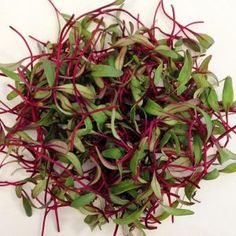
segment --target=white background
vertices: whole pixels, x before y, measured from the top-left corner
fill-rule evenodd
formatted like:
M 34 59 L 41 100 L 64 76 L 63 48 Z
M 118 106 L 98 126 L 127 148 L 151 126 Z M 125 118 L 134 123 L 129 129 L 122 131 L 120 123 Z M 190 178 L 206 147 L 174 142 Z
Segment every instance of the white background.
M 168 220 L 158 227 L 158 231 L 148 232 L 148 236 L 156 235 L 161 236 L 236 236 L 235 220 L 236 206 L 236 174 L 230 175 L 222 175 L 218 180 L 207 182 L 203 182 L 197 196 L 201 203 L 191 207 L 195 212 L 194 216 L 176 218 L 175 225 Z M 169 4 L 174 4 L 178 20 L 184 24 L 196 20 L 204 20 L 206 23 L 200 27 L 196 28 L 213 36 L 216 42 L 210 53 L 214 55 L 211 68 L 221 79 L 230 74 L 233 78 L 236 78 L 236 9 L 236 0 L 230 0 L 166 0 L 166 8 L 170 10 Z M 9 25 L 13 26 L 26 36 L 30 34 L 44 41 L 56 39 L 57 27 L 56 17 L 52 8 L 46 0 L 0 0 L 0 62 L 12 62 L 16 61 L 24 56 L 28 55 L 23 43 L 14 32 L 9 29 Z M 3 236 L 39 236 L 43 212 L 34 211 L 32 218 L 27 218 L 22 208 L 21 203 L 16 197 L 12 188 L 0 188 L 0 234 Z M 59 210 L 62 224 L 62 229 L 60 234 L 56 233 L 55 225 L 53 219 L 53 215 L 49 217 L 46 233 L 47 236 L 54 236 L 58 235 L 63 236 L 108 236 L 112 235 L 114 225 L 109 225 L 104 227 L 102 233 L 98 230 L 92 233 L 88 227 L 83 223 L 82 217 L 76 210 L 70 209 Z M 105 0 L 54 0 L 55 3 L 62 12 L 79 14 L 110 2 Z M 141 12 L 141 17 L 147 24 L 151 22 L 153 13 L 158 1 L 150 0 L 126 0 L 126 8 L 135 13 Z M 2 99 L 6 94 L 5 80 L 2 80 L 0 87 L 0 98 Z M 231 143 L 231 149 L 236 152 L 235 137 Z M 34 43 L 29 40 L 35 50 Z M 236 81 L 234 81 L 234 86 L 236 90 Z M 0 178 L 3 177 L 0 170 Z

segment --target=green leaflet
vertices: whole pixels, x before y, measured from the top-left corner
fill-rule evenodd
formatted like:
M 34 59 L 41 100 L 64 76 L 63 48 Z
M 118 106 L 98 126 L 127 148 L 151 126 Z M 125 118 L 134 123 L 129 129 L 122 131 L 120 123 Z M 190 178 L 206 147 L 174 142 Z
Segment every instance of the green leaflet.
M 185 194 L 188 200 L 191 201 L 192 198 L 196 191 L 196 186 L 192 185 L 194 184 L 188 183 L 185 188 Z
M 89 87 L 83 85 L 77 84 L 76 83 L 75 87 L 78 91 L 78 94 L 80 94 L 84 97 L 88 99 L 94 99 L 96 95 L 94 91 L 94 90 Z M 61 85 L 57 87 L 58 91 L 63 91 L 61 92 L 67 93 L 71 95 L 75 95 L 75 90 L 73 84 L 64 84 L 62 85 Z
M 115 109 L 112 110 L 111 121 L 111 130 L 113 135 L 116 139 L 121 140 L 121 139 L 116 130 L 115 123 L 115 116 L 116 112 L 115 114 Z
M 207 135 L 206 142 L 210 137 L 211 135 L 213 130 L 213 126 L 211 118 L 206 112 L 199 108 L 197 108 L 201 113 L 202 114 L 206 125 L 207 131 Z
M 204 178 L 204 180 L 213 180 L 219 177 L 220 174 L 218 170 L 216 169 L 213 170 L 205 175 Z
M 129 203 L 129 200 L 123 199 L 113 194 L 111 194 L 109 195 L 112 202 L 117 205 L 121 205 L 121 206 L 125 205 Z
M 120 149 L 118 148 L 109 148 L 111 149 L 107 149 L 103 151 L 102 150 L 102 155 L 106 158 L 118 160 L 119 159 L 122 157 L 122 153 Z
M 83 175 L 83 171 L 81 163 L 79 159 L 79 157 L 77 157 L 74 153 L 70 152 L 67 153 L 67 154 L 62 157 L 64 157 L 70 161 L 79 175 L 81 176 Z
M 29 199 L 23 196 L 22 197 L 23 206 L 27 216 L 29 217 L 32 216 L 32 208 L 31 203 Z
M 0 70 L 8 77 L 12 79 L 16 82 L 22 82 L 22 79 L 21 78 L 18 74 L 7 68 L 0 66 Z
M 187 209 L 183 209 L 170 207 L 163 205 L 162 206 L 163 210 L 170 215 L 177 216 L 181 216 L 192 215 L 195 213 L 192 211 Z
M 206 34 L 200 33 L 199 33 L 195 35 L 201 46 L 205 49 L 209 49 L 214 43 L 214 39 L 210 36 Z
M 232 79 L 231 77 L 227 77 L 225 80 L 224 85 L 222 97 L 222 101 L 223 105 L 225 111 L 228 112 L 229 109 L 233 103 L 234 99 L 234 93 L 233 88 Z
M 202 158 L 202 148 L 203 144 L 201 139 L 199 135 L 197 134 L 193 136 L 193 150 L 195 158 L 195 164 L 199 164 L 201 162 Z
M 226 148 L 218 148 L 218 152 L 219 154 L 218 158 L 221 165 L 222 164 L 231 159 L 234 160 L 236 160 L 236 154 L 232 152 Z
M 194 73 L 192 76 L 198 88 L 206 88 L 210 86 L 209 82 L 207 80 L 207 76 L 203 74 Z
M 165 146 L 167 144 L 171 137 L 171 132 L 166 132 L 162 138 L 160 142 L 160 146 L 161 148 Z
M 163 114 L 162 110 L 163 111 L 162 107 L 152 100 L 150 99 L 148 99 L 144 107 L 144 109 L 147 113 L 151 115 L 158 116 L 162 115 Z
M 182 40 L 184 45 L 196 52 L 201 52 L 201 48 L 198 42 L 193 39 L 187 38 L 185 38 Z
M 47 59 L 43 59 L 42 62 L 43 67 L 44 71 L 45 74 L 49 85 L 51 88 L 54 84 L 55 78 L 56 67 L 55 64 L 51 61 Z
M 116 57 L 115 66 L 116 69 L 121 71 L 124 65 L 124 62 L 127 50 L 127 47 L 123 47 L 120 51 L 120 52 L 117 58 Z
M 32 197 L 35 198 L 46 189 L 47 181 L 47 179 L 43 179 L 45 180 L 40 180 L 35 186 L 32 191 Z
M 149 149 L 151 152 L 155 150 L 154 149 L 155 144 L 159 137 L 161 133 L 160 129 L 158 128 L 160 127 L 154 127 L 152 131 L 151 139 L 150 142 Z
M 99 128 L 106 122 L 107 118 L 106 114 L 104 113 L 106 112 L 100 111 L 99 112 L 95 112 L 91 114 L 91 117 L 96 121 L 97 125 Z M 100 108 L 95 105 L 91 103 L 90 103 L 86 106 L 89 112 L 91 112 L 98 109 Z
M 139 162 L 143 157 L 144 159 L 145 153 L 146 148 L 147 150 L 147 137 L 146 137 L 142 139 L 137 150 L 135 152 L 131 159 L 130 164 L 130 169 L 133 175 L 136 175 L 137 171 L 137 167 Z
M 153 191 L 158 199 L 162 200 L 163 196 L 162 198 L 161 187 L 154 173 L 153 178 L 151 183 L 151 187 Z
M 236 172 L 236 163 L 233 163 L 229 165 L 224 168 L 225 169 L 220 170 L 220 172 L 227 173 L 232 173 Z
M 185 57 L 184 64 L 182 68 L 178 77 L 178 83 L 177 94 L 180 95 L 182 94 L 183 90 L 182 90 L 186 84 L 187 84 L 191 77 L 192 69 L 193 64 L 192 57 L 188 51 L 187 50 Z
M 209 64 L 212 58 L 212 56 L 210 55 L 206 57 L 202 62 L 199 68 L 199 71 L 202 72 L 208 72 L 208 70 Z
M 119 183 L 119 184 L 112 187 L 111 188 L 111 193 L 115 195 L 118 195 L 133 189 L 139 188 L 140 186 L 141 185 L 134 184 L 133 180 L 125 180 Z
M 97 77 L 109 77 L 114 78 L 119 77 L 123 75 L 123 72 L 122 71 L 117 69 L 112 66 L 107 65 L 103 65 L 99 64 L 101 65 L 93 65 L 91 69 L 92 69 L 92 76 Z
M 161 214 L 156 217 L 158 219 L 156 220 L 162 221 L 166 219 L 171 215 L 165 211 L 164 210 Z M 171 207 L 174 208 L 176 208 L 178 206 L 179 202 L 178 201 L 174 201 L 176 202 L 173 202 Z
M 157 68 L 155 72 L 154 79 L 154 85 L 157 86 L 158 86 L 158 85 L 162 78 L 163 64 L 163 62 L 161 62 L 159 66 Z
M 157 52 L 162 55 L 166 57 L 173 58 L 171 59 L 177 60 L 181 58 L 181 57 L 178 53 L 173 50 L 171 50 L 168 46 L 164 45 L 161 45 L 157 47 L 153 50 L 156 52 Z
M 71 204 L 71 205 L 73 208 L 77 208 L 82 207 L 89 204 L 93 202 L 96 197 L 97 196 L 93 193 L 90 193 L 80 196 L 74 200 Z
M 128 225 L 134 222 L 138 219 L 139 219 L 143 212 L 146 206 L 142 208 L 137 210 L 138 211 L 132 212 L 134 213 L 124 215 L 124 217 L 122 218 L 118 218 L 114 220 L 114 223 L 120 225 Z
M 211 88 L 209 94 L 207 98 L 207 101 L 209 105 L 214 111 L 218 112 L 219 110 L 218 98 L 216 92 L 213 88 Z

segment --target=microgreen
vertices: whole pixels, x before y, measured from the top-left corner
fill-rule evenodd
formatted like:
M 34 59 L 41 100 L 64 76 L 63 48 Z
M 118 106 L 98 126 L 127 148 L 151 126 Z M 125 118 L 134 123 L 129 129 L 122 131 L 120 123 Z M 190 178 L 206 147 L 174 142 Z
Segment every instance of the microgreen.
M 190 207 L 195 203 L 197 191 L 203 180 L 212 180 L 218 178 L 221 173 L 236 173 L 236 155 L 228 149 L 227 144 L 236 127 L 228 123 L 228 116 L 236 113 L 234 100 L 233 81 L 231 77 L 219 81 L 210 68 L 211 56 L 206 56 L 208 49 L 215 43 L 211 36 L 193 31 L 190 24 L 185 26 L 176 21 L 175 17 L 168 15 L 162 0 L 158 8 L 175 26 L 172 33 L 165 33 L 155 24 L 156 16 L 152 26 L 146 26 L 140 19 L 125 9 L 124 0 L 117 0 L 112 3 L 77 17 L 61 13 L 54 7 L 58 16 L 62 17 L 65 21 L 60 31 L 57 43 L 45 42 L 35 39 L 40 46 L 41 50 L 39 55 L 32 54 L 28 58 L 12 64 L 0 64 L 1 75 L 9 78 L 10 93 L 6 97 L 10 101 L 18 97 L 20 102 L 11 108 L 1 101 L 0 115 L 10 114 L 17 117 L 13 126 L 9 127 L 0 118 L 0 150 L 5 158 L 1 163 L 0 168 L 16 162 L 27 177 L 14 182 L 0 180 L 1 186 L 14 185 L 17 198 L 21 199 L 27 216 L 31 216 L 34 208 L 45 209 L 45 219 L 50 211 L 55 211 L 57 227 L 59 229 L 58 208 L 69 206 L 74 208 L 86 215 L 84 220 L 91 228 L 100 227 L 107 222 L 114 222 L 116 226 L 113 236 L 117 235 L 119 225 L 128 226 L 130 236 L 135 228 L 141 231 L 155 229 L 160 222 L 166 218 L 194 214 L 191 210 L 182 208 L 182 204 Z M 222 99 L 217 96 L 219 83 L 223 83 Z M 13 162 L 7 162 L 9 156 L 13 158 Z M 42 235 L 44 235 L 45 221 L 44 219 Z

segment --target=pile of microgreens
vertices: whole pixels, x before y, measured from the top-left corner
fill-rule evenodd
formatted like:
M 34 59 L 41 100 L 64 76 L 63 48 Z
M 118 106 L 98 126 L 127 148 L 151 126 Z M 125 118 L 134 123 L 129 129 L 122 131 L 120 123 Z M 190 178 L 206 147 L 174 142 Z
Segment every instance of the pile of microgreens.
M 207 50 L 214 42 L 208 34 L 196 33 L 190 28 L 195 22 L 185 26 L 176 21 L 174 8 L 171 15 L 166 12 L 162 0 L 158 5 L 151 27 L 145 26 L 140 19 L 121 7 L 124 1 L 118 0 L 105 6 L 76 17 L 60 13 L 53 4 L 58 17 L 64 18 L 65 24 L 61 29 L 56 43 L 45 43 L 35 39 L 41 50 L 39 54 L 34 55 L 23 36 L 13 28 L 24 40 L 30 52 L 30 56 L 17 63 L 0 66 L 1 74 L 14 80 L 15 86 L 8 85 L 12 90 L 7 96 L 8 101 L 20 97 L 20 104 L 10 107 L 1 102 L 0 114 L 12 114 L 17 117 L 13 127 L 8 127 L 0 119 L 0 148 L 4 158 L 1 163 L 0 168 L 16 162 L 22 171 L 27 173 L 27 177 L 14 182 L 1 180 L 1 186 L 15 185 L 16 196 L 21 198 L 27 215 L 32 216 L 32 208 L 45 209 L 42 234 L 44 235 L 45 221 L 49 212 L 55 212 L 58 231 L 60 231 L 58 209 L 63 207 L 70 206 L 77 209 L 85 215 L 85 221 L 92 229 L 111 221 L 115 223 L 114 235 L 117 235 L 119 226 L 128 226 L 130 236 L 135 228 L 141 231 L 156 229 L 160 222 L 170 216 L 191 215 L 192 211 L 182 206 L 195 204 L 194 197 L 202 179 L 210 180 L 218 177 L 220 172 L 230 173 L 236 171 L 236 164 L 229 161 L 236 158 L 234 154 L 226 148 L 231 133 L 235 133 L 236 126 L 230 126 L 228 116 L 235 112 L 232 78 L 228 77 L 222 81 L 224 85 L 222 99 L 219 100 L 215 89 L 220 83 L 216 76 L 208 68 L 212 56 L 206 56 Z M 172 32 L 164 32 L 156 22 L 156 17 L 160 10 L 170 21 L 173 26 Z M 123 20 L 120 13 L 131 20 Z

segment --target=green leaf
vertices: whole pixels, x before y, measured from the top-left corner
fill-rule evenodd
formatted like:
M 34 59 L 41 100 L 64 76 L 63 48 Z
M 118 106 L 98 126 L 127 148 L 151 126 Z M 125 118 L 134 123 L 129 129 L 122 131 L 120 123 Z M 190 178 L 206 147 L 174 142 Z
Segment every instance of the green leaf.
M 96 96 L 95 92 L 94 91 L 94 90 L 89 87 L 83 85 L 77 84 L 75 86 L 78 91 L 79 91 L 78 94 L 80 94 L 84 97 L 88 99 L 94 99 Z M 58 91 L 61 91 L 75 96 L 76 94 L 75 89 L 73 85 L 74 84 L 65 84 L 61 85 L 57 87 Z
M 119 135 L 116 130 L 115 124 L 116 114 L 116 110 L 114 109 L 112 109 L 111 120 L 111 131 L 114 137 L 115 138 L 119 140 L 121 140 L 121 139 Z
M 127 47 L 122 47 L 124 48 L 121 48 L 120 52 L 116 59 L 115 64 L 115 68 L 118 70 L 122 70 L 124 63 L 127 50 Z
M 207 76 L 203 74 L 199 74 L 197 73 L 198 74 L 193 74 L 193 78 L 198 88 L 206 88 L 210 86 L 209 82 L 207 80 Z
M 138 218 L 139 219 L 143 212 L 145 208 L 145 207 L 142 208 L 128 215 L 126 215 L 122 218 L 118 218 L 114 220 L 114 223 L 120 225 L 128 225 L 135 222 Z
M 43 59 L 42 62 L 43 62 L 43 66 L 44 72 L 46 76 L 49 86 L 51 87 L 55 84 L 54 83 L 56 76 L 56 68 L 55 64 L 51 61 L 46 59 Z
M 130 162 L 130 169 L 133 175 L 136 175 L 137 173 L 137 167 L 139 163 L 140 160 L 144 158 L 145 154 L 145 150 L 147 149 L 147 137 L 146 137 L 141 140 L 138 148 L 133 155 Z
M 64 157 L 68 159 L 72 164 L 79 175 L 81 176 L 83 175 L 83 171 L 82 166 L 79 159 L 74 153 L 68 152 Z
M 162 200 L 163 198 L 161 190 L 161 187 L 155 175 L 154 173 L 153 178 L 151 182 L 151 187 L 153 191 L 158 199 Z
M 68 187 L 74 187 L 74 181 L 72 177 L 68 177 L 65 182 L 65 186 Z
M 185 57 L 184 64 L 182 68 L 178 77 L 178 83 L 177 94 L 180 95 L 182 94 L 183 90 L 182 90 L 188 82 L 189 81 L 191 77 L 192 69 L 193 64 L 192 57 L 188 51 L 187 50 Z
M 212 56 L 210 55 L 204 59 L 201 64 L 199 68 L 200 73 L 201 72 L 205 72 L 204 73 L 208 72 L 208 70 L 209 64 L 212 58 Z
M 133 183 L 135 182 L 132 180 L 125 180 L 116 185 L 112 187 L 111 188 L 111 193 L 115 195 L 118 195 L 133 189 L 139 188 L 141 186 Z
M 165 132 L 165 133 L 160 142 L 160 146 L 161 148 L 165 146 L 167 144 L 171 137 L 171 132 Z
M 219 157 L 218 157 L 220 164 L 222 164 L 231 159 L 234 160 L 236 160 L 236 154 L 232 152 L 226 148 L 218 148 Z
M 22 200 L 24 209 L 25 209 L 26 215 L 30 217 L 31 215 L 32 217 L 32 209 L 31 204 L 29 200 L 28 198 L 27 200 L 27 198 L 23 196 Z
M 113 194 L 110 194 L 110 198 L 112 202 L 113 203 L 117 205 L 123 206 L 129 203 L 129 200 L 125 199 L 123 199 Z
M 197 134 L 193 136 L 193 148 L 195 159 L 195 163 L 196 165 L 200 163 L 202 159 L 202 148 L 203 144 L 201 139 L 199 135 L 197 135 Z
M 32 191 L 32 197 L 35 198 L 46 189 L 47 181 L 47 179 L 43 179 L 45 180 L 40 180 L 35 186 Z
M 183 38 L 182 40 L 185 46 L 186 46 L 196 52 L 201 52 L 201 48 L 197 41 L 194 40 L 190 38 Z
M 194 184 L 188 183 L 185 188 L 185 194 L 188 200 L 191 201 L 192 198 L 196 191 L 196 186 L 192 185 Z
M 17 197 L 20 198 L 22 197 L 22 185 L 17 185 L 15 188 L 15 192 Z
M 178 53 L 173 50 L 171 50 L 168 46 L 164 45 L 161 45 L 157 47 L 153 50 L 156 52 L 157 52 L 162 55 L 166 57 L 170 57 L 169 58 L 177 60 L 181 58 L 181 57 Z
M 132 40 L 136 43 L 138 43 L 150 48 L 153 48 L 154 46 L 148 39 L 148 38 L 140 34 L 133 34 L 135 35 L 131 36 L 131 40 Z
M 209 105 L 214 111 L 218 112 L 219 110 L 218 98 L 216 93 L 215 89 L 211 88 L 209 94 L 207 98 L 207 101 Z
M 123 75 L 123 72 L 120 70 L 119 70 L 112 66 L 99 64 L 97 65 L 93 65 L 92 68 L 92 76 L 97 77 L 110 77 L 114 78 L 119 77 Z
M 206 112 L 199 108 L 198 109 L 201 113 L 202 114 L 205 121 L 206 126 L 207 130 L 207 136 L 206 141 L 209 139 L 212 133 L 213 127 L 212 121 L 210 117 Z
M 236 163 L 233 163 L 229 165 L 228 166 L 221 170 L 220 171 L 220 172 L 227 173 L 232 173 L 236 172 Z
M 155 72 L 154 79 L 154 85 L 157 86 L 158 86 L 158 85 L 162 78 L 163 64 L 163 62 L 161 62 L 159 66 L 157 68 Z
M 180 216 L 193 215 L 194 213 L 193 211 L 186 209 L 175 208 L 162 205 L 163 210 L 170 215 L 176 216 Z
M 204 180 L 213 180 L 219 177 L 220 174 L 218 170 L 216 169 L 213 170 L 205 175 L 204 178 Z
M 18 74 L 7 68 L 0 66 L 0 70 L 8 77 L 12 79 L 16 82 L 22 82 L 22 79 L 21 78 Z
M 144 109 L 148 114 L 156 116 L 159 116 L 163 114 L 162 110 L 163 112 L 163 110 L 161 106 L 152 100 L 150 99 L 148 99 L 144 107 Z
M 97 196 L 93 193 L 90 193 L 80 196 L 74 200 L 71 204 L 72 207 L 77 208 L 82 207 L 89 204 L 93 202 L 96 197 Z
M 117 160 L 121 158 L 122 157 L 122 153 L 120 149 L 118 148 L 109 148 L 111 149 L 107 149 L 103 151 L 102 150 L 102 155 L 106 158 L 114 159 Z
M 227 77 L 225 80 L 224 85 L 222 97 L 223 108 L 224 106 L 225 111 L 228 111 L 232 104 L 233 104 L 234 98 L 234 93 L 233 88 L 232 79 L 231 77 Z
M 155 127 L 154 129 L 153 127 L 152 134 L 150 142 L 149 149 L 151 152 L 155 150 L 154 149 L 155 144 L 159 137 L 161 133 L 160 129 L 158 128 L 160 127 Z
M 211 47 L 214 43 L 214 39 L 210 36 L 206 34 L 199 33 L 195 35 L 201 46 L 205 49 L 207 49 Z
M 156 217 L 158 219 L 156 220 L 162 221 L 167 219 L 167 218 L 171 215 L 166 212 L 164 210 L 161 214 Z M 177 208 L 177 207 L 179 203 L 180 202 L 177 201 L 173 202 L 171 207 L 173 208 Z

